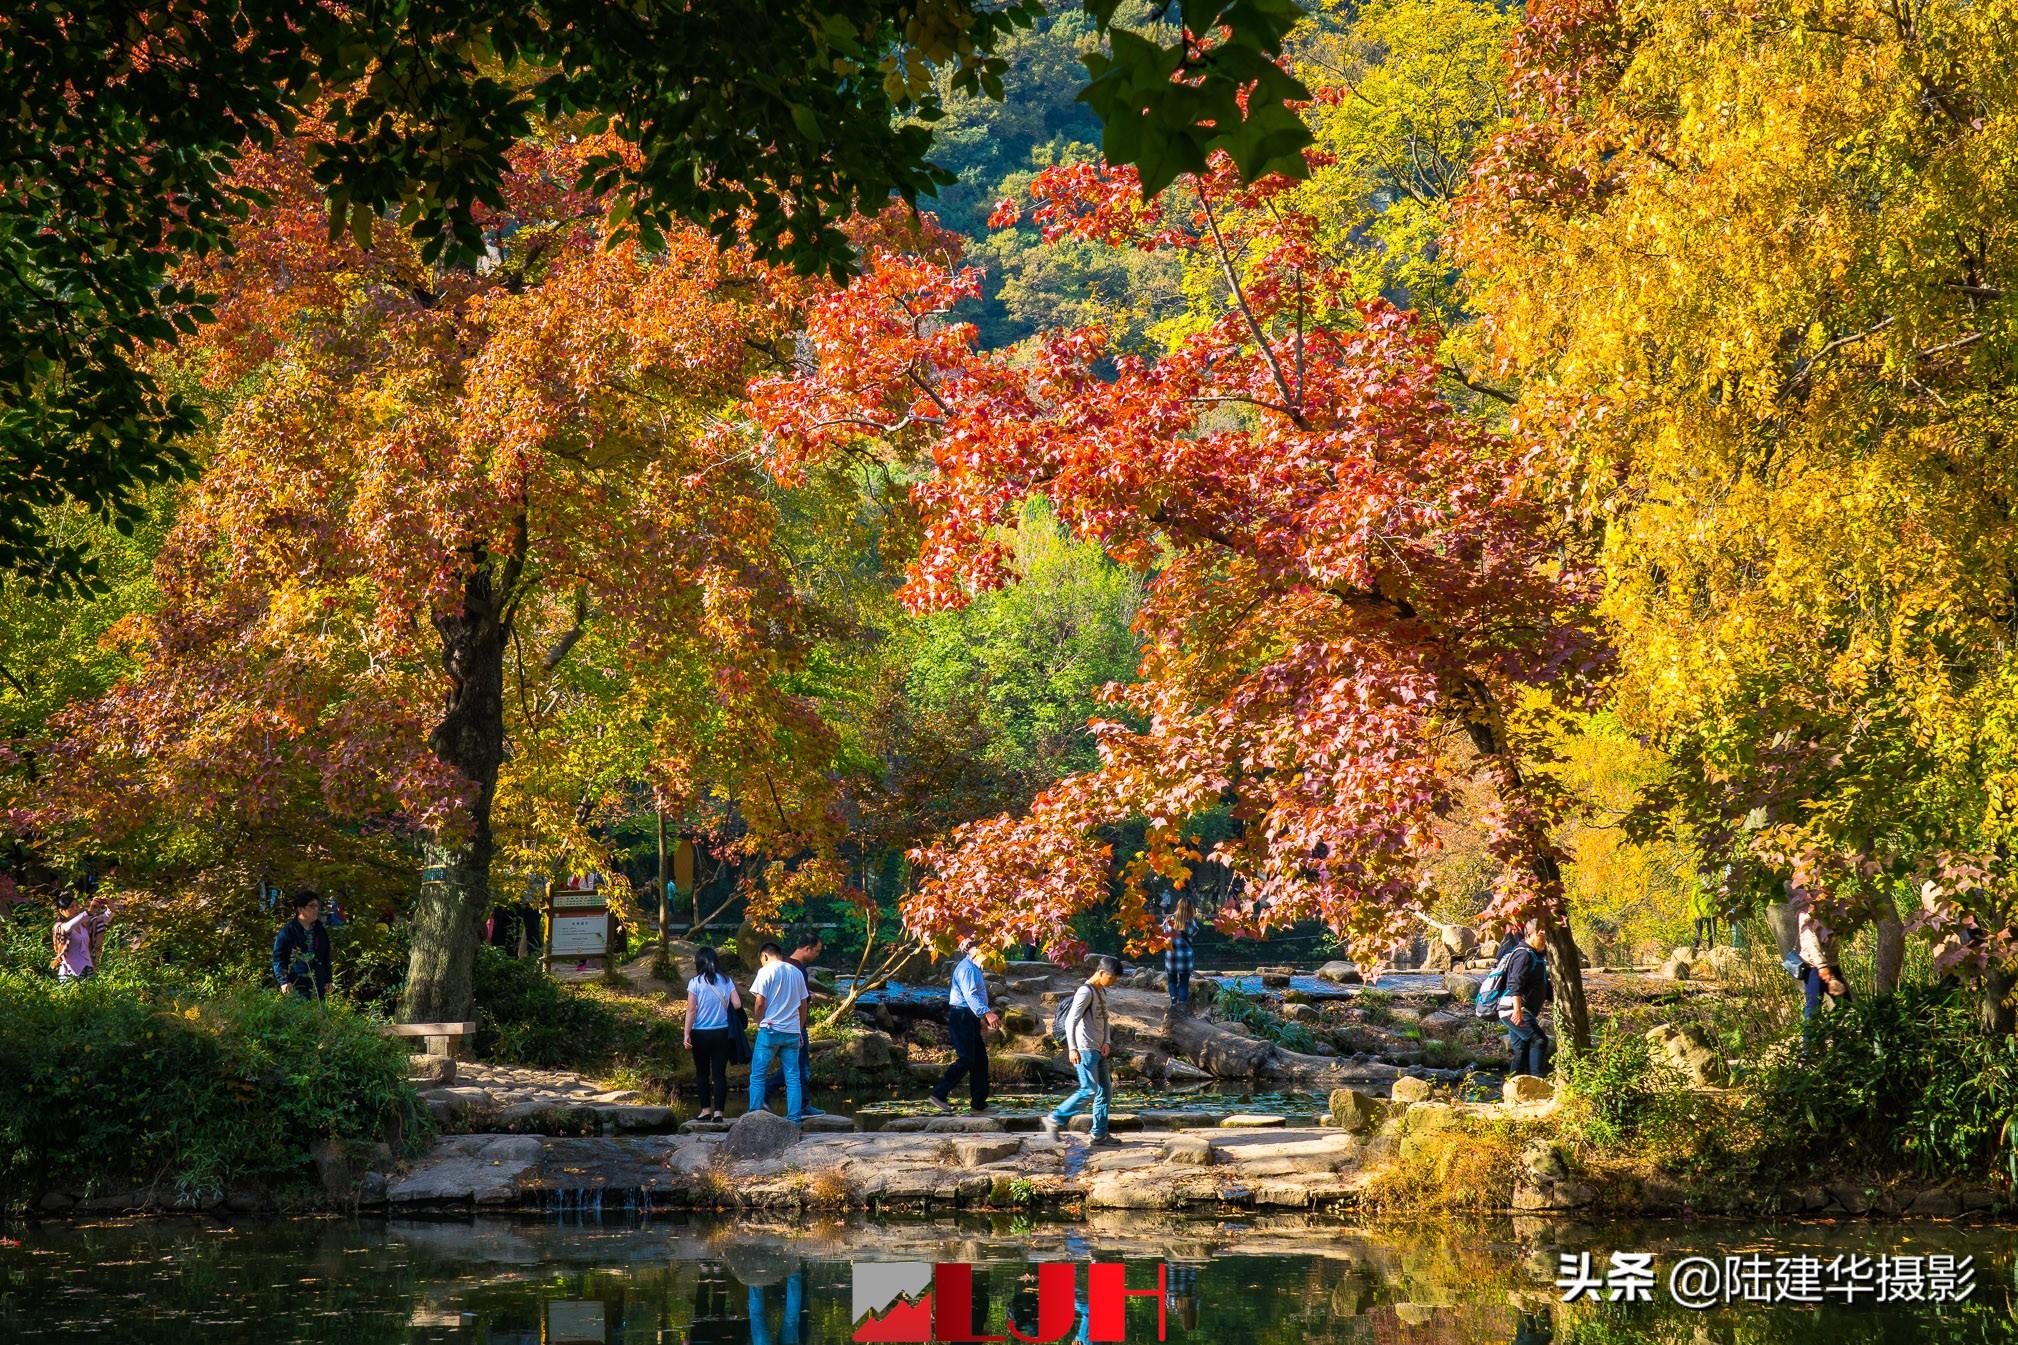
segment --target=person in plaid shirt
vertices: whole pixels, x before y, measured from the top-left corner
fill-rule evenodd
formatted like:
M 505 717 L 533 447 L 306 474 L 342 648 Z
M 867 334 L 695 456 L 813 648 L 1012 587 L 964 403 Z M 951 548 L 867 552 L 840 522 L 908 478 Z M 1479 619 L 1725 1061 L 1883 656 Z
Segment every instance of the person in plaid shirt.
M 1175 1013 L 1189 1013 L 1190 983 L 1195 961 L 1194 942 L 1198 929 L 1194 903 L 1188 896 L 1179 900 L 1165 923 L 1165 930 L 1172 938 L 1166 953 L 1166 968 L 1171 1011 Z

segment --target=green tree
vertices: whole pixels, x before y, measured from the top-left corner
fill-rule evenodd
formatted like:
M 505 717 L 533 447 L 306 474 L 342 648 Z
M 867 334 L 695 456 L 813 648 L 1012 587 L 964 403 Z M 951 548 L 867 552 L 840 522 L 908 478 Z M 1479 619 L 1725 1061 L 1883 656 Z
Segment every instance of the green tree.
M 928 713 L 950 714 L 966 706 L 986 737 L 985 757 L 1027 783 L 1028 793 L 1059 778 L 1097 765 L 1095 742 L 1087 723 L 1099 712 L 1101 688 L 1133 677 L 1139 645 L 1130 627 L 1142 596 L 1142 579 L 1110 561 L 1097 545 L 1068 538 L 1046 507 L 1027 507 L 1015 532 L 1014 583 L 979 595 L 965 608 L 925 616 L 907 674 L 911 698 Z
M 1519 18 L 1498 0 L 1372 0 L 1369 4 L 1331 0 L 1298 31 L 1293 44 L 1297 69 L 1319 99 L 1308 115 L 1321 161 L 1294 197 L 1319 220 L 1319 242 L 1327 254 L 1348 259 L 1359 291 L 1417 311 L 1448 331 L 1465 318 L 1455 262 L 1443 245 L 1450 209 L 1469 183 L 1472 157 L 1509 116 L 1502 56 Z

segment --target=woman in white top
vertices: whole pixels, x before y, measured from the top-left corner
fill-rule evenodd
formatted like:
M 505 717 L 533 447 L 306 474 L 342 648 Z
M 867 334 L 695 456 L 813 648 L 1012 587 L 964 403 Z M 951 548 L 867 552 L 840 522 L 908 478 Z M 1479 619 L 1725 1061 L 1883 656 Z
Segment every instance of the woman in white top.
M 727 1068 L 731 1060 L 735 1031 L 729 1011 L 743 1007 L 733 981 L 720 970 L 715 949 L 703 946 L 695 950 L 695 973 L 687 988 L 685 1043 L 694 1060 L 697 1087 L 702 1107 L 697 1120 L 726 1120 Z

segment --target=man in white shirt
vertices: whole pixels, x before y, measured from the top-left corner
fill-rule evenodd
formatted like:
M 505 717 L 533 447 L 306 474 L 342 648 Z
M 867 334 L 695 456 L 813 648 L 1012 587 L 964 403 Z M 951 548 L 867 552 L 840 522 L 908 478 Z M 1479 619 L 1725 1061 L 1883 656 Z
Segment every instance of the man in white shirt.
M 808 927 L 797 932 L 792 941 L 792 950 L 784 960 L 787 967 L 799 973 L 806 988 L 807 1004 L 811 1004 L 810 971 L 824 950 L 824 937 L 815 929 Z M 810 1099 L 811 1088 L 810 1069 L 810 1039 L 802 1036 L 799 1064 L 799 1073 L 803 1097 Z M 766 1106 L 776 1096 L 785 1090 L 783 1075 L 773 1074 L 767 1082 L 765 1096 Z M 827 1114 L 808 1103 L 802 1113 L 807 1116 L 818 1116 Z M 802 1012 L 802 1020 L 808 1015 Z
M 988 1114 L 988 1063 L 983 1031 L 995 1028 L 1001 1020 L 990 1006 L 984 972 L 979 963 L 980 942 L 971 936 L 961 941 L 961 960 L 952 968 L 948 1024 L 956 1058 L 933 1088 L 929 1100 L 940 1111 L 950 1113 L 953 1109 L 948 1099 L 952 1087 L 965 1075 L 969 1079 L 971 1111 L 975 1114 Z
M 751 987 L 754 1003 L 752 1016 L 757 1026 L 750 1067 L 748 1111 L 763 1110 L 766 1085 L 774 1059 L 781 1064 L 785 1083 L 787 1118 L 795 1123 L 804 1119 L 805 1098 L 799 1063 L 807 1022 L 807 985 L 802 973 L 788 965 L 777 942 L 765 942 L 759 950 L 761 968 Z

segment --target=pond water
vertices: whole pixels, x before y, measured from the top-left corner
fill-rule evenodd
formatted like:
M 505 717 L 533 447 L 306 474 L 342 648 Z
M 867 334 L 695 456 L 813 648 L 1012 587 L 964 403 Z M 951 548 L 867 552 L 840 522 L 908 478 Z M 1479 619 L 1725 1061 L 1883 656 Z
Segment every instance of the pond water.
M 0 1247 L 0 1341 L 105 1340 L 149 1345 L 428 1342 L 450 1345 L 670 1345 L 823 1345 L 852 1339 L 855 1266 L 872 1262 L 947 1262 L 973 1265 L 970 1307 L 979 1335 L 1001 1335 L 1005 1313 L 1038 1334 L 1038 1263 L 1075 1261 L 1075 1299 L 1085 1302 L 1088 1262 L 1121 1262 L 1129 1289 L 1154 1284 L 1162 1267 L 1166 1340 L 1247 1345 L 1359 1342 L 1382 1345 L 1693 1345 L 1697 1342 L 1821 1345 L 1882 1342 L 1984 1345 L 2018 1338 L 2013 1269 L 2018 1230 L 1867 1226 L 1723 1227 L 1698 1223 L 1603 1227 L 1494 1222 L 1367 1228 L 1310 1219 L 1163 1220 L 1128 1213 L 1075 1224 L 1006 1220 L 673 1222 L 618 1226 L 528 1222 L 357 1222 L 329 1219 L 229 1224 L 172 1222 L 16 1229 L 21 1245 Z M 1690 1254 L 1775 1265 L 1857 1264 L 1856 1258 L 1966 1258 L 1974 1290 L 1959 1304 L 1845 1302 L 1684 1309 L 1668 1297 L 1668 1269 Z M 1653 1254 L 1653 1302 L 1564 1304 L 1554 1283 L 1561 1257 L 1587 1253 L 1601 1270 L 1613 1251 Z M 1157 1298 L 1151 1294 L 1126 1308 L 1126 1340 L 1157 1340 Z

